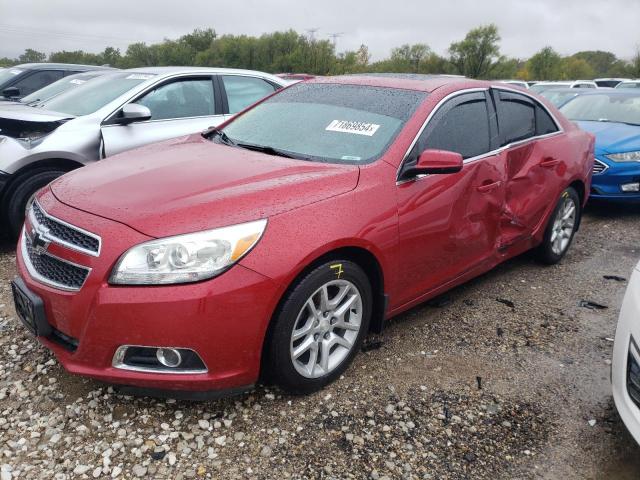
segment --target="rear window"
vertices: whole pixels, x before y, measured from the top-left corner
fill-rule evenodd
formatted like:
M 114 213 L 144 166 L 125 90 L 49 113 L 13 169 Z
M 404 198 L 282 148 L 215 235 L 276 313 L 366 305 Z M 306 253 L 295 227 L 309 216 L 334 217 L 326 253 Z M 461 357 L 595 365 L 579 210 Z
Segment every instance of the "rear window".
M 364 163 L 373 161 L 383 154 L 426 96 L 425 92 L 366 86 L 327 84 L 311 84 L 299 83 L 270 98 L 236 119 L 226 126 L 224 131 L 236 143 L 273 147 L 287 152 L 297 157 L 309 160 L 342 163 Z

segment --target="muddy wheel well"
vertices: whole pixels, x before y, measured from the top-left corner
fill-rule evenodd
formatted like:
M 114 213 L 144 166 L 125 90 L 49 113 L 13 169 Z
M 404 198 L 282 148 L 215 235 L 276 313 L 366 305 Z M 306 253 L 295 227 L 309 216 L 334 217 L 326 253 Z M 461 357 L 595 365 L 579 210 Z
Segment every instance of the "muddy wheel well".
M 13 178 L 17 178 L 26 172 L 37 170 L 47 169 L 47 168 L 63 170 L 67 172 L 83 166 L 83 164 L 74 160 L 64 159 L 57 159 L 48 159 L 42 160 L 29 164 L 17 171 L 12 176 Z

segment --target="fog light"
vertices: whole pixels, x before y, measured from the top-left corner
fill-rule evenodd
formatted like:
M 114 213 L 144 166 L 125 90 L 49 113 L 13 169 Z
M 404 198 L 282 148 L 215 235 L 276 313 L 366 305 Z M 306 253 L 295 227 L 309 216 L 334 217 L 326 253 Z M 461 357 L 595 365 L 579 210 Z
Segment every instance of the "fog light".
M 158 348 L 156 352 L 156 356 L 159 362 L 163 365 L 167 367 L 174 368 L 178 367 L 182 361 L 182 357 L 179 351 L 175 349 L 171 348 Z
M 633 183 L 629 183 L 620 185 L 622 191 L 625 192 L 640 192 L 640 182 L 635 182 Z

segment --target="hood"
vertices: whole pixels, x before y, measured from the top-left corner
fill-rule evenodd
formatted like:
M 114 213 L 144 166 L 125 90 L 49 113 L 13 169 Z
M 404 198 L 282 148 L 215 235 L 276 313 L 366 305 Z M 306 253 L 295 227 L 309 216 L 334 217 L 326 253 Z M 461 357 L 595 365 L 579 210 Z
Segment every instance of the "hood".
M 596 137 L 596 154 L 603 153 L 615 153 L 640 150 L 640 126 L 629 125 L 623 123 L 588 121 L 577 121 L 576 123 L 582 129 L 595 135 Z
M 23 139 L 34 138 L 38 138 L 48 134 L 73 117 L 65 114 L 39 109 L 18 103 L 12 103 L 9 105 L 0 105 L 0 136 Z
M 58 200 L 72 207 L 122 223 L 152 237 L 163 237 L 215 228 L 265 218 L 353 190 L 358 183 L 359 167 L 351 165 L 337 165 L 284 158 L 214 143 L 198 135 L 194 135 L 156 144 L 115 156 L 67 174 L 51 184 L 51 190 Z
M 28 106 L 29 105 L 14 102 L 10 102 L 12 108 L 8 109 L 4 109 L 9 105 L 3 105 L 0 109 L 0 120 L 11 120 L 33 122 L 51 122 L 71 119 L 75 117 L 72 115 L 46 110 L 40 108 Z

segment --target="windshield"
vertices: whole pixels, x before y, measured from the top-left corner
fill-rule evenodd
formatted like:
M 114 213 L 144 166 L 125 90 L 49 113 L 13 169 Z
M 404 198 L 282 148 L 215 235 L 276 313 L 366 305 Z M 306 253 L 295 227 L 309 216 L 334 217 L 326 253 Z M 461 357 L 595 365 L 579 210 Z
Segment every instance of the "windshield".
M 95 73 L 93 74 L 81 73 L 80 74 L 72 75 L 59 80 L 22 98 L 20 101 L 23 103 L 29 103 L 47 100 L 63 92 L 83 84 L 90 79 L 101 74 Z
M 57 112 L 77 116 L 87 115 L 93 113 L 133 88 L 155 76 L 151 74 L 131 73 L 118 73 L 116 74 L 108 74 L 67 91 L 47 101 L 41 102 L 40 107 Z
M 638 82 L 623 82 L 617 85 L 616 88 L 619 89 L 625 89 L 640 88 L 640 81 Z
M 223 129 L 229 140 L 240 146 L 267 147 L 271 152 L 280 151 L 296 158 L 341 163 L 365 163 L 373 161 L 383 154 L 420 103 L 427 97 L 424 92 L 387 88 L 333 84 L 313 84 L 299 83 L 270 98 L 236 119 Z
M 550 89 L 552 90 L 546 90 L 541 93 L 541 95 L 549 100 L 554 106 L 558 107 L 567 102 L 571 98 L 572 98 L 578 94 L 578 92 L 557 91 Z
M 6 68 L 8 69 L 0 70 L 0 85 L 4 84 L 15 77 L 16 76 L 22 73 L 24 70 L 19 69 L 15 68 Z
M 597 121 L 627 123 L 640 125 L 640 93 L 631 93 L 605 94 L 590 94 L 578 96 L 564 105 L 561 109 L 562 113 L 570 119 L 574 121 Z
M 556 83 L 546 84 L 542 83 L 538 83 L 530 87 L 530 90 L 536 93 L 540 93 L 541 92 L 549 89 L 556 88 L 570 87 L 570 84 Z

